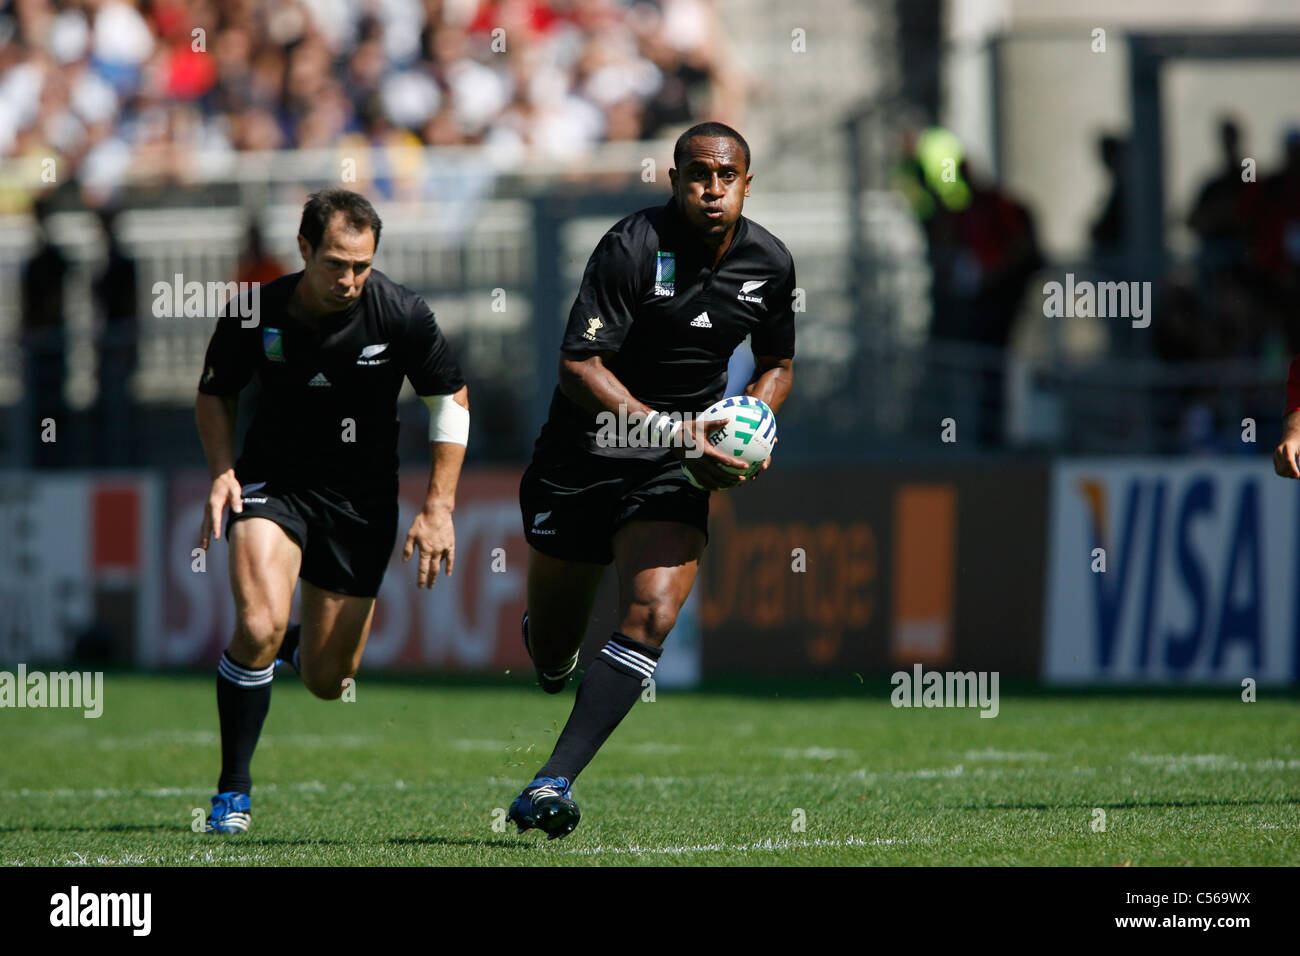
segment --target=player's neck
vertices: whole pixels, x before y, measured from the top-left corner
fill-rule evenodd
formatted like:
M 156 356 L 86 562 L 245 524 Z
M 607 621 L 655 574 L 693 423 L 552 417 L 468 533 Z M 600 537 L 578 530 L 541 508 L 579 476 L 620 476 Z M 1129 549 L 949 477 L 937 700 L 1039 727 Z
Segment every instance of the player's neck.
M 315 303 L 310 298 L 304 282 L 301 278 L 291 294 L 288 309 L 290 316 L 313 328 L 317 328 L 347 309 L 330 311 L 323 308 L 320 303 Z
M 732 244 L 737 233 L 738 225 L 737 221 L 721 238 L 707 237 L 698 232 L 692 233 L 695 245 L 701 258 L 709 262 L 709 269 L 716 269 Z
M 725 255 L 734 240 L 736 233 L 738 224 L 733 224 L 726 234 L 723 239 L 715 248 L 712 263 L 712 268 L 716 269 Z

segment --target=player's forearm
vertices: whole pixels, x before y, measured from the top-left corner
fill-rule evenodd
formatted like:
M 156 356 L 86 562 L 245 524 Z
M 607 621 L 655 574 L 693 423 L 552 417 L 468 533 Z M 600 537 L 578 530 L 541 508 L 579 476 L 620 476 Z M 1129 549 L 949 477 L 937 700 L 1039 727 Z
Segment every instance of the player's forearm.
M 1300 440 L 1300 409 L 1296 409 L 1285 415 L 1282 421 L 1282 433 L 1283 441 L 1293 441 Z
M 625 386 L 604 364 L 600 356 L 593 356 L 580 360 L 561 358 L 559 388 L 564 395 L 582 407 L 594 413 L 606 411 L 619 414 L 621 409 L 626 409 L 627 414 L 635 413 L 646 414 L 651 409 L 632 395 Z
M 1285 390 L 1285 406 L 1284 413 L 1288 419 L 1295 412 L 1300 409 L 1300 355 L 1296 355 L 1292 360 L 1289 367 Z
M 198 393 L 195 407 L 196 424 L 209 466 L 210 478 L 214 479 L 234 468 L 234 440 L 237 406 L 237 396 L 221 396 Z
M 427 397 L 431 418 L 430 438 L 431 472 L 424 505 L 426 511 L 436 508 L 444 508 L 449 511 L 454 510 L 455 496 L 467 446 L 469 421 L 468 417 L 469 405 L 467 385 L 448 398 Z M 457 416 L 449 415 L 458 407 L 466 410 Z
M 782 363 L 761 371 L 754 380 L 746 389 L 746 394 L 759 399 L 767 404 L 774 412 L 778 412 L 790 393 L 793 381 L 792 365 L 786 360 Z
M 437 509 L 454 510 L 457 487 L 465 456 L 466 445 L 450 442 L 430 442 L 431 458 L 431 471 L 424 506 L 425 511 Z

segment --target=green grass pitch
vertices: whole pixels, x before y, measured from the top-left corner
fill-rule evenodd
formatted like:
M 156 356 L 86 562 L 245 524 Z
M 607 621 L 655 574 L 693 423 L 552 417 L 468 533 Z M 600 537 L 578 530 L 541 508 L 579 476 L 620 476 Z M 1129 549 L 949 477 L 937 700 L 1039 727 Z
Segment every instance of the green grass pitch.
M 690 693 L 659 689 L 655 702 L 639 702 L 574 788 L 584 820 L 564 841 L 502 829 L 503 810 L 548 754 L 572 704 L 572 691 L 548 698 L 517 673 L 499 681 L 384 681 L 361 674 L 355 702 L 318 702 L 290 674 L 277 677 L 271 710 L 254 764 L 253 825 L 248 835 L 222 836 L 192 832 L 192 811 L 208 806 L 219 764 L 213 677 L 107 674 L 103 717 L 85 720 L 77 710 L 0 710 L 0 863 L 7 865 L 727 865 L 1117 865 L 1295 865 L 1300 862 L 1300 701 L 1261 690 L 1259 703 L 1243 703 L 1234 689 L 1199 694 L 1049 695 L 1003 691 L 999 716 L 981 720 L 976 709 L 894 709 L 885 680 L 833 679 L 802 690 L 769 682 Z

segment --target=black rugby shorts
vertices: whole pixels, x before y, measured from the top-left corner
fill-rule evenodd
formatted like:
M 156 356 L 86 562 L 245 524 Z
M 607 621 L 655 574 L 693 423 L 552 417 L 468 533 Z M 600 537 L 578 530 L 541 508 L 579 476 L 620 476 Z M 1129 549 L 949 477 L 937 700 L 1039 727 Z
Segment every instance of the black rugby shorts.
M 351 596 L 372 597 L 377 595 L 396 541 L 398 514 L 396 493 L 365 494 L 354 492 L 344 493 L 327 488 L 285 484 L 237 475 L 242 484 L 243 512 L 229 514 L 226 530 L 239 521 L 256 517 L 271 519 L 297 542 L 302 551 L 301 578 L 322 589 Z
M 520 504 L 526 540 L 540 552 L 560 559 L 602 564 L 613 562 L 612 539 L 617 530 L 631 520 L 674 521 L 693 525 L 706 535 L 710 492 L 693 487 L 682 471 L 681 463 L 668 450 L 652 459 L 617 459 L 579 451 L 559 453 L 549 451 L 536 455 L 521 479 Z

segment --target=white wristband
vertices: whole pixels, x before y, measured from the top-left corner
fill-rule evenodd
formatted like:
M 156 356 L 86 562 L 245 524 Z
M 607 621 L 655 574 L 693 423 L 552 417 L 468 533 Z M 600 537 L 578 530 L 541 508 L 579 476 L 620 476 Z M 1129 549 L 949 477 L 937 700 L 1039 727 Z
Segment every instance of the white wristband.
M 657 438 L 656 444 L 662 447 L 670 446 L 682 427 L 682 423 L 659 411 L 653 410 L 646 415 L 646 422 L 647 434 Z
M 452 394 L 443 395 L 421 396 L 430 413 L 429 430 L 429 440 L 435 442 L 446 442 L 464 445 L 468 443 L 470 417 L 469 410 L 454 401 Z

